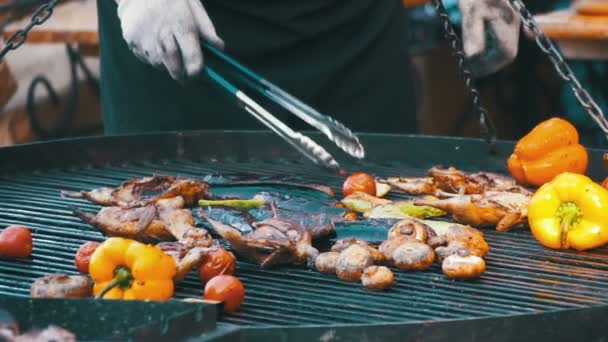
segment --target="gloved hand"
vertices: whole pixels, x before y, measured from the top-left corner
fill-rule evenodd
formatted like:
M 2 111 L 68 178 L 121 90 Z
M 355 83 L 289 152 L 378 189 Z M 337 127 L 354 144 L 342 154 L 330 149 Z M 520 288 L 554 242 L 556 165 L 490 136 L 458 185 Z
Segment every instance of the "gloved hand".
M 469 59 L 472 71 L 478 78 L 494 73 L 513 61 L 517 55 L 520 30 L 521 19 L 506 0 L 460 0 L 459 5 L 462 16 L 462 37 L 465 54 Z
M 118 6 L 118 13 L 124 38 L 135 55 L 141 60 L 158 68 L 165 68 L 174 79 L 182 82 L 189 78 L 198 76 L 203 68 L 204 60 L 201 45 L 201 39 L 221 49 L 224 47 L 224 42 L 217 34 L 214 26 L 200 0 L 115 0 Z

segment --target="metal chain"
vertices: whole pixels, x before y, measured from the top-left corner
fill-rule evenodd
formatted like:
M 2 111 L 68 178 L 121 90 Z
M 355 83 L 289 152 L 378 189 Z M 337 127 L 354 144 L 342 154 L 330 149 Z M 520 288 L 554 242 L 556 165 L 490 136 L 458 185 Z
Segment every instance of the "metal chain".
M 9 51 L 14 50 L 18 48 L 26 41 L 28 33 L 34 26 L 43 24 L 47 20 L 49 19 L 53 12 L 53 8 L 58 4 L 59 0 L 50 0 L 40 6 L 33 14 L 31 20 L 28 25 L 23 28 L 18 30 L 8 38 L 6 42 L 4 47 L 0 51 L 0 63 L 3 61 L 4 57 Z
M 467 59 L 464 53 L 462 43 L 453 28 L 448 14 L 441 0 L 431 0 L 442 23 L 445 37 L 450 43 L 452 52 L 456 59 L 467 89 L 472 101 L 475 112 L 479 115 L 480 128 L 481 134 L 485 141 L 490 145 L 491 151 L 494 151 L 496 139 L 496 131 L 495 126 L 488 114 L 486 109 L 481 104 L 480 95 L 474 83 L 473 75 L 468 65 Z
M 532 15 L 527 9 L 521 0 L 508 0 L 513 8 L 520 16 L 524 25 L 534 34 L 536 43 L 539 47 L 548 57 L 554 66 L 559 76 L 568 83 L 578 101 L 583 108 L 585 108 L 588 114 L 600 127 L 608 139 L 608 121 L 605 117 L 601 109 L 594 100 L 587 90 L 584 89 L 579 81 L 576 77 L 573 72 L 551 40 L 548 39 L 538 26 Z

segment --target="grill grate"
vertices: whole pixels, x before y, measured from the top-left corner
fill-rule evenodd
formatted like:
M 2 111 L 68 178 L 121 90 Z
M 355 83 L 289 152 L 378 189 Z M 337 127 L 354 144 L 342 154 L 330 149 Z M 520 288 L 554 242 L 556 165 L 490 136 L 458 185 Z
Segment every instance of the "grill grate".
M 395 271 L 397 282 L 391 291 L 379 293 L 368 292 L 358 284 L 345 283 L 333 276 L 322 275 L 308 270 L 292 268 L 261 270 L 254 264 L 238 262 L 237 272 L 248 292 L 242 312 L 222 315 L 221 321 L 246 326 L 290 326 L 406 322 L 456 319 L 543 312 L 608 303 L 608 249 L 601 249 L 586 253 L 563 252 L 544 249 L 525 231 L 500 233 L 487 228 L 484 232 L 491 247 L 486 273 L 477 281 L 453 281 L 446 279 L 436 265 L 424 272 L 408 273 Z M 59 191 L 89 189 L 102 186 L 115 186 L 127 179 L 159 173 L 200 177 L 210 174 L 244 173 L 265 176 L 303 174 L 306 181 L 328 184 L 339 190 L 341 178 L 321 173 L 305 164 L 285 161 L 186 160 L 182 159 L 110 164 L 96 167 L 90 166 L 34 171 L 0 179 L 0 226 L 23 223 L 34 230 L 34 251 L 32 260 L 0 259 L 0 295 L 28 297 L 30 285 L 34 278 L 54 272 L 76 273 L 72 258 L 78 247 L 87 240 L 103 241 L 102 235 L 73 216 L 67 205 L 76 205 L 84 210 L 97 211 L 100 207 L 81 200 L 60 198 Z M 359 167 L 382 176 L 406 174 L 421 175 L 426 169 L 413 169 L 397 163 L 373 164 L 364 162 Z M 176 297 L 201 297 L 201 284 L 193 272 L 177 289 Z

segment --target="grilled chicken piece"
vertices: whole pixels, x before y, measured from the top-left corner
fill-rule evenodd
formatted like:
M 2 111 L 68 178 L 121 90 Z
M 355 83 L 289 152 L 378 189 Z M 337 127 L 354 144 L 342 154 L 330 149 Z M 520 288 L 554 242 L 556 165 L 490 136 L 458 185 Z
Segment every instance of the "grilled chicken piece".
M 319 253 L 312 245 L 313 236 L 319 237 L 334 231 L 333 223 L 328 224 L 321 227 L 305 227 L 297 222 L 279 218 L 274 203 L 270 202 L 273 213 L 272 218 L 257 222 L 253 224 L 254 230 L 243 237 L 240 231 L 233 227 L 214 220 L 205 215 L 202 211 L 199 212 L 201 217 L 211 224 L 215 231 L 230 243 L 235 252 L 250 260 L 258 263 L 263 268 L 269 268 L 276 265 L 295 265 L 312 264 Z
M 466 173 L 451 167 L 446 169 L 438 167 L 432 167 L 428 173 L 428 177 L 413 178 L 401 177 L 391 177 L 386 180 L 387 183 L 407 193 L 414 195 L 431 195 L 439 197 L 447 197 L 458 195 L 482 194 L 488 191 L 499 192 L 510 192 L 528 195 L 532 193 L 525 188 L 518 185 L 514 179 L 499 174 L 483 172 L 475 173 Z
M 89 277 L 83 276 L 76 276 L 64 274 L 52 274 L 36 279 L 31 286 L 30 291 L 31 297 L 36 298 L 77 298 L 88 297 L 92 295 L 93 283 Z
M 341 252 L 336 263 L 336 275 L 342 280 L 352 282 L 360 280 L 365 269 L 373 265 L 374 260 L 368 248 L 363 247 L 357 244 L 353 244 Z
M 361 277 L 361 281 L 362 285 L 368 289 L 373 290 L 383 290 L 390 287 L 394 282 L 394 274 L 390 269 L 385 266 L 370 266 L 365 269 Z
M 414 204 L 430 206 L 437 208 L 452 214 L 454 220 L 460 223 L 480 226 L 495 225 L 497 230 L 502 232 L 509 231 L 512 227 L 525 222 L 527 215 L 527 207 L 531 196 L 519 193 L 501 192 L 487 192 L 482 195 L 464 195 L 438 200 L 417 200 Z
M 197 247 L 189 248 L 184 244 L 177 242 L 162 242 L 156 245 L 166 253 L 173 257 L 177 266 L 177 271 L 173 279 L 175 283 L 181 282 L 187 275 L 191 269 L 199 267 L 205 260 L 209 254 L 215 250 L 218 246 L 210 247 Z
M 167 199 L 179 196 L 184 199 L 185 205 L 190 206 L 196 204 L 198 200 L 208 196 L 209 184 L 192 179 L 171 177 L 173 176 L 154 175 L 156 176 L 123 182 L 119 187 L 115 188 L 103 187 L 89 191 L 73 192 L 61 191 L 62 196 L 72 198 L 82 198 L 103 206 L 135 207 L 148 205 L 163 199 Z
M 155 204 L 135 208 L 105 207 L 96 215 L 90 214 L 77 209 L 74 210 L 75 214 L 84 221 L 96 227 L 107 236 L 114 236 L 128 238 L 147 243 L 151 243 L 176 240 L 189 247 L 210 247 L 214 242 L 205 229 L 195 227 L 194 219 L 189 209 L 183 209 L 184 201 L 182 197 L 172 197 L 174 198 L 160 200 Z
M 392 186 L 412 195 L 435 195 L 438 190 L 437 186 L 434 181 L 432 177 L 388 177 L 385 182 Z

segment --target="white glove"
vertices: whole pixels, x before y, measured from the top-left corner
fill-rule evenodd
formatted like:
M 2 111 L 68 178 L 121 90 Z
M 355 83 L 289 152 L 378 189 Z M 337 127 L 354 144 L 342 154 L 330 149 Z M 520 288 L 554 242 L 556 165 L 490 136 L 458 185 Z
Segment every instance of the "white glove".
M 520 30 L 521 19 L 506 0 L 460 0 L 459 5 L 462 16 L 462 33 L 463 47 L 466 55 L 470 60 L 471 69 L 476 76 L 485 76 L 499 70 L 514 60 L 517 55 Z
M 224 41 L 217 36 L 214 26 L 200 0 L 115 0 L 118 6 L 118 15 L 120 19 L 123 36 L 133 53 L 141 60 L 158 68 L 165 68 L 174 79 L 182 82 L 187 78 L 197 77 L 201 73 L 204 63 L 203 54 L 201 46 L 201 39 L 223 50 Z

